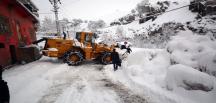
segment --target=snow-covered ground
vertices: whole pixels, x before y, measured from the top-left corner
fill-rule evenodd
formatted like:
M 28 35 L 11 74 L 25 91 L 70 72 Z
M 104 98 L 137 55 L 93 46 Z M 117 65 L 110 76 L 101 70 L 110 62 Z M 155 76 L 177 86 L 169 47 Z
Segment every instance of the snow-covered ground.
M 132 52 L 127 58 L 123 60 L 122 67 L 120 67 L 118 71 L 114 72 L 112 64 L 107 66 L 96 64 L 92 62 L 86 62 L 79 66 L 69 66 L 56 59 L 45 57 L 32 63 L 15 67 L 5 71 L 3 75 L 5 80 L 8 81 L 10 89 L 12 102 L 21 103 L 68 103 L 72 102 L 79 103 L 101 102 L 110 103 L 192 103 L 215 103 L 216 89 L 215 67 L 216 63 L 216 46 L 215 39 L 210 35 L 198 35 L 188 30 L 179 32 L 176 36 L 173 36 L 165 49 L 156 49 L 132 48 Z
M 103 65 L 95 64 L 91 62 L 86 62 L 80 66 L 69 66 L 56 59 L 45 57 L 35 62 L 24 65 L 17 66 L 3 72 L 3 77 L 8 83 L 10 89 L 11 99 L 11 103 L 133 103 L 147 103 L 145 97 L 132 91 L 120 83 L 114 83 L 107 77 L 106 73 L 103 68 Z
M 152 49 L 132 48 L 133 52 L 127 58 L 123 60 L 122 66 L 115 73 L 113 70 L 113 66 L 109 65 L 105 66 L 88 61 L 79 66 L 68 66 L 57 59 L 44 57 L 37 61 L 24 65 L 19 65 L 3 72 L 3 77 L 8 83 L 10 89 L 11 99 L 11 103 L 82 103 L 214 103 L 216 94 L 216 78 L 185 65 L 181 64 L 175 65 L 170 65 L 171 55 L 164 49 Z M 193 83 L 203 85 L 207 87 L 207 91 L 191 88 L 187 88 L 191 83 L 193 86 Z
M 137 49 L 133 48 L 134 52 L 128 57 L 126 61 L 123 62 L 123 66 L 120 70 L 115 73 L 108 71 L 113 66 L 107 66 L 105 67 L 110 78 L 115 81 L 120 81 L 132 90 L 145 95 L 154 103 L 215 103 L 216 99 L 214 98 L 216 95 L 216 78 L 205 73 L 199 71 L 193 68 L 181 64 L 170 66 L 170 54 L 163 49 Z M 185 85 L 187 82 L 192 84 L 202 84 L 207 87 L 211 91 L 194 90 Z

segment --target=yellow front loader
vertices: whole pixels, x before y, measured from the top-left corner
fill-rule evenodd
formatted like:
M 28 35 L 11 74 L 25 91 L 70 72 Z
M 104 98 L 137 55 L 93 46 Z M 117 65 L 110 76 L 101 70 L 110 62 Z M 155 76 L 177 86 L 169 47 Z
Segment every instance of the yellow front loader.
M 42 51 L 42 52 L 44 56 L 61 58 L 65 62 L 69 64 L 70 65 L 77 65 L 81 64 L 84 60 L 96 60 L 103 64 L 110 64 L 112 60 L 111 55 L 111 53 L 114 48 L 114 46 L 109 46 L 105 44 L 99 44 L 95 43 L 96 35 L 95 33 L 89 32 L 77 32 L 76 35 L 76 40 L 72 40 L 59 38 L 44 38 L 35 42 L 36 43 L 40 42 L 44 40 L 46 41 L 44 48 Z

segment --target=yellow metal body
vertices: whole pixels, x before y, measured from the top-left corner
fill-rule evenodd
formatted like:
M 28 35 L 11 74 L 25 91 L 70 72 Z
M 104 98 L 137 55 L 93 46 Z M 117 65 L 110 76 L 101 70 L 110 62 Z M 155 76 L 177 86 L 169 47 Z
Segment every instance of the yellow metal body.
M 101 55 L 102 52 L 111 52 L 114 47 L 115 46 L 111 46 L 111 47 L 104 44 L 97 44 L 94 42 L 95 40 L 94 36 L 95 34 L 91 32 L 79 32 L 76 34 L 76 38 L 80 43 L 81 44 L 80 46 L 76 46 L 74 40 L 65 40 L 61 38 L 51 39 L 47 39 L 44 50 L 43 49 L 43 53 L 45 56 L 54 57 L 62 57 L 66 52 L 70 50 L 79 51 L 83 53 L 84 59 L 89 60 L 94 59 Z
M 49 39 L 46 41 L 45 48 L 43 51 L 43 53 L 45 56 L 54 57 L 60 57 L 73 46 L 73 41 L 71 40 L 66 40 L 59 38 L 55 38 L 57 39 Z

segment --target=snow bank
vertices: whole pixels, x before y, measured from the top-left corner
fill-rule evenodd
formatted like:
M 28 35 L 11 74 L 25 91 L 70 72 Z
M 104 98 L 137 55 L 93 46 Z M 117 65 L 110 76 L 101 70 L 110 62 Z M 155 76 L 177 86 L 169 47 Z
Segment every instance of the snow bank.
M 37 100 L 40 100 L 44 95 L 47 90 L 49 90 L 50 86 L 54 83 L 53 82 L 56 78 L 53 77 L 54 74 L 59 74 L 59 73 L 67 71 L 68 65 L 64 64 L 61 65 L 57 62 L 60 62 L 56 59 L 49 59 L 48 57 L 44 57 L 39 60 L 25 65 L 17 66 L 14 67 L 9 69 L 9 70 L 4 71 L 3 77 L 8 83 L 8 84 L 10 91 L 10 97 L 11 103 L 35 103 L 40 102 Z
M 158 75 L 163 74 L 166 70 L 166 69 L 169 65 L 169 59 L 168 55 L 165 51 L 158 49 L 154 50 L 142 49 L 135 49 L 134 51 L 134 48 L 132 49 L 134 52 L 128 56 L 127 61 L 127 66 L 129 70 L 134 71 L 130 73 L 132 73 L 137 71 L 138 74 L 135 75 L 138 76 L 143 74 L 143 72 L 150 74 L 151 75 Z M 142 72 L 140 72 L 141 70 Z
M 213 40 L 212 41 L 210 36 L 197 35 L 192 33 L 191 31 L 183 31 L 178 34 L 178 35 L 173 37 L 171 41 L 172 42 L 169 42 L 167 46 L 167 50 L 171 55 L 171 64 L 181 64 L 186 65 L 199 70 L 215 76 L 216 74 L 216 57 L 216 41 Z
M 170 65 L 169 58 L 170 60 L 169 55 L 165 50 L 159 49 L 150 49 L 132 48 L 133 52 L 132 53 L 128 55 L 127 59 L 123 60 L 122 66 L 120 69 L 115 72 L 111 71 L 113 70 L 112 64 L 105 67 L 106 72 L 109 77 L 113 80 L 119 82 L 119 81 L 124 84 L 131 88 L 132 90 L 142 94 L 147 95 L 149 99 L 148 101 L 152 101 L 154 103 L 171 103 L 176 102 L 169 98 L 175 98 L 172 96 L 168 96 L 171 94 L 167 92 L 164 92 L 163 88 L 165 87 L 165 78 L 167 69 Z
M 172 66 L 170 63 L 170 59 L 177 55 L 181 60 L 190 65 L 189 61 L 192 53 L 188 53 L 187 55 L 182 55 L 185 53 L 184 48 L 191 44 L 187 42 L 181 40 L 170 48 L 171 55 L 163 49 L 150 49 L 132 48 L 133 52 L 128 55 L 127 59 L 123 60 L 122 67 L 118 70 L 114 72 L 113 70 L 113 66 L 109 65 L 104 68 L 107 74 L 113 81 L 122 83 L 134 91 L 144 95 L 147 95 L 150 101 L 154 103 L 214 103 L 216 100 L 215 98 L 216 94 L 216 79 L 210 76 L 206 73 L 203 73 L 191 67 L 184 64 L 180 64 Z M 191 48 L 186 51 L 192 51 L 197 52 L 197 49 Z M 206 39 L 204 36 L 197 41 L 205 41 Z M 181 36 L 177 36 L 178 40 Z M 186 35 L 185 39 L 186 38 L 190 39 Z M 198 39 L 192 38 L 196 41 Z M 179 54 L 175 53 L 177 50 Z M 195 62 L 194 64 L 199 64 Z M 203 50 L 208 51 L 209 50 Z
M 177 89 L 175 88 L 181 87 L 188 90 L 196 90 L 211 91 L 213 89 L 214 85 L 214 78 L 205 73 L 203 73 L 197 70 L 187 66 L 181 64 L 177 64 L 172 66 L 168 69 L 166 77 L 167 89 L 170 90 Z

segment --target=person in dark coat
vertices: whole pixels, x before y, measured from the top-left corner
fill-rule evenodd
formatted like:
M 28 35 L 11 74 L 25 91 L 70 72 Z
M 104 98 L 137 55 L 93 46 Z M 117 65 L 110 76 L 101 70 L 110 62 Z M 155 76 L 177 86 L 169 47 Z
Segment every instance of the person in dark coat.
M 121 49 L 127 49 L 126 46 L 127 48 L 126 44 L 127 46 L 127 42 L 124 42 L 124 45 L 121 45 Z
M 7 83 L 7 82 L 2 79 L 2 72 L 3 68 L 0 64 L 0 103 L 9 103 L 10 96 L 9 93 L 9 89 Z
M 116 71 L 118 68 L 118 66 L 121 66 L 121 62 L 118 52 L 116 52 L 116 49 L 113 49 L 113 52 L 111 53 L 112 61 L 114 67 L 114 71 Z
M 126 45 L 121 45 L 121 49 L 126 49 Z
M 130 55 L 130 52 L 132 52 L 131 48 L 129 47 L 131 46 L 128 46 L 127 51 Z
M 63 39 L 66 39 L 66 35 L 67 35 L 64 31 L 63 33 Z

